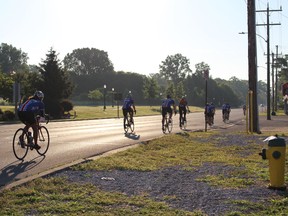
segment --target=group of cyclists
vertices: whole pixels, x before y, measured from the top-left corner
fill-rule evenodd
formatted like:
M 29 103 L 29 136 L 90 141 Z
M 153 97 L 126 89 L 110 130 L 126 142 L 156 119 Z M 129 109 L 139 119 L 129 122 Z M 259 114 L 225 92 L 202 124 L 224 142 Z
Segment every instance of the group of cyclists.
M 175 100 L 170 97 L 172 96 L 168 94 L 166 98 L 162 100 L 161 110 L 162 116 L 162 129 L 164 132 L 164 126 L 165 116 L 168 115 L 169 121 L 171 121 L 173 113 L 176 115 L 177 111 L 176 108 L 176 104 Z M 185 96 L 182 96 L 180 100 L 178 101 L 179 119 L 179 126 L 182 130 L 183 122 L 183 121 L 186 122 L 186 114 L 190 112 L 187 100 Z M 136 109 L 134 104 L 134 100 L 132 99 L 132 95 L 129 93 L 125 99 L 122 107 L 123 113 L 124 118 L 126 118 L 128 114 L 130 115 L 130 119 L 133 119 L 133 113 L 137 114 L 136 113 Z M 206 123 L 212 126 L 214 123 L 215 107 L 213 103 L 207 103 L 204 109 L 204 111 Z M 229 120 L 230 112 L 231 112 L 231 108 L 230 104 L 225 102 L 222 106 L 222 112 L 223 122 L 225 122 Z
M 34 95 L 30 97 L 18 107 L 18 115 L 20 120 L 25 124 L 24 131 L 28 131 L 31 126 L 33 130 L 33 144 L 35 149 L 39 149 L 41 148 L 37 143 L 38 130 L 37 129 L 37 120 L 36 116 L 45 117 L 45 106 L 43 102 L 44 95 L 42 91 L 36 91 Z M 171 121 L 172 115 L 177 113 L 175 100 L 170 97 L 172 96 L 168 94 L 166 98 L 162 102 L 161 108 L 162 116 L 162 130 L 164 130 L 164 119 L 167 114 L 170 122 Z M 126 118 L 129 113 L 130 121 L 133 121 L 133 114 L 136 113 L 136 108 L 131 93 L 129 93 L 124 99 L 122 108 L 123 116 Z M 187 100 L 185 96 L 182 96 L 178 102 L 179 118 L 179 127 L 182 128 L 182 123 L 186 121 L 186 116 L 187 112 L 190 112 Z M 207 103 L 204 112 L 206 121 L 209 125 L 213 125 L 214 123 L 215 107 L 213 103 Z M 225 121 L 225 115 L 228 121 L 231 110 L 231 106 L 228 103 L 224 103 L 222 107 L 222 111 L 223 121 Z M 20 138 L 20 143 L 24 141 Z

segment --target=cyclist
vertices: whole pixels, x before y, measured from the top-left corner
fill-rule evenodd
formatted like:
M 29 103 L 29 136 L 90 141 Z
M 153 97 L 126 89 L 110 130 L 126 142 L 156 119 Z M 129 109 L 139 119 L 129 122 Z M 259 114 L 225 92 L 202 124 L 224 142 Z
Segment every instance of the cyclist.
M 130 119 L 131 122 L 133 118 L 133 111 L 136 115 L 136 109 L 134 103 L 134 101 L 132 97 L 131 93 L 129 93 L 124 100 L 122 108 L 122 110 L 124 118 L 126 118 L 128 113 L 129 113 Z
M 205 118 L 207 121 L 210 117 L 211 119 L 211 123 L 209 124 L 213 125 L 214 123 L 215 107 L 213 103 L 211 101 L 210 105 L 209 103 L 206 104 L 204 114 L 205 114 Z
M 179 102 L 178 106 L 179 110 L 179 124 L 180 128 L 182 127 L 181 122 L 182 116 L 183 118 L 183 120 L 186 121 L 186 117 L 187 109 L 189 113 L 190 111 L 188 105 L 188 103 L 185 96 L 182 96 L 182 97 Z
M 29 129 L 31 126 L 33 130 L 33 132 L 34 145 L 33 148 L 37 149 L 37 150 L 41 148 L 37 143 L 38 139 L 38 123 L 37 116 L 41 115 L 39 116 L 45 117 L 45 106 L 43 102 L 44 95 L 42 91 L 36 91 L 33 96 L 29 97 L 26 101 L 19 106 L 18 111 L 18 116 L 21 121 L 21 122 L 25 124 L 24 130 L 25 134 Z M 24 143 L 23 137 L 23 133 L 20 137 L 20 142 L 22 147 L 24 147 L 23 143 Z M 29 144 L 33 144 L 33 143 L 29 143 Z
M 246 104 L 244 104 L 243 107 L 242 106 L 244 117 L 246 114 Z
M 163 100 L 162 105 L 162 130 L 164 130 L 164 122 L 166 114 L 169 113 L 169 122 L 171 121 L 172 115 L 172 110 L 171 105 L 173 108 L 174 114 L 176 115 L 177 111 L 176 113 L 176 108 L 175 101 L 171 98 L 172 97 L 168 94 L 166 99 Z
M 226 112 L 228 115 L 227 121 L 228 119 L 229 121 L 229 116 L 231 111 L 231 107 L 229 103 L 224 103 L 222 106 L 222 117 L 224 122 L 225 120 L 225 116 L 224 116 Z

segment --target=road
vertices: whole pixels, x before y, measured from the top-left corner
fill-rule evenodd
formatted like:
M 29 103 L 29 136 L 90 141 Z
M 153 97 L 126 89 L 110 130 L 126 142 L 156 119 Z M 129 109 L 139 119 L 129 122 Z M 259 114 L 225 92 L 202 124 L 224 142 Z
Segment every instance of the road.
M 156 116 L 135 117 L 135 134 L 125 135 L 122 126 L 123 118 L 93 120 L 53 122 L 53 121 L 46 125 L 50 134 L 50 147 L 45 156 L 39 156 L 35 150 L 29 151 L 24 161 L 20 161 L 15 158 L 12 148 L 12 141 L 15 131 L 23 125 L 21 124 L 4 124 L 0 125 L 0 134 L 1 138 L 0 153 L 0 188 L 23 181 L 23 179 L 30 177 L 44 174 L 50 171 L 62 168 L 97 155 L 117 149 L 143 142 L 159 137 L 163 135 L 161 128 L 161 115 L 154 115 Z M 215 117 L 215 124 L 213 128 L 207 127 L 208 130 L 225 128 L 233 126 L 235 122 L 244 121 L 243 114 L 241 109 L 232 109 L 231 114 L 230 121 L 227 125 L 222 122 L 222 117 L 221 110 L 217 110 Z M 191 113 L 187 115 L 187 131 L 205 130 L 205 128 L 203 112 L 199 113 Z M 178 119 L 179 115 L 174 116 L 173 133 L 180 132 Z

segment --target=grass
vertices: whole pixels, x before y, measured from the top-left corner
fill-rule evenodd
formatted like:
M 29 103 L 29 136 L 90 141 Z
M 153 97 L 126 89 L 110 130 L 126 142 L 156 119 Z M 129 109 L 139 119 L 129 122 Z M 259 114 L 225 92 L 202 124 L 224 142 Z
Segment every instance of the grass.
M 136 170 L 145 172 L 170 167 L 178 167 L 193 172 L 197 167 L 201 167 L 204 163 L 208 163 L 221 166 L 228 166 L 233 168 L 228 172 L 215 175 L 207 175 L 196 180 L 221 188 L 240 189 L 255 185 L 266 187 L 268 180 L 268 161 L 263 161 L 258 154 L 260 145 L 248 140 L 247 144 L 242 146 L 232 144 L 230 145 L 220 145 L 226 137 L 221 137 L 215 132 L 191 132 L 164 136 L 134 148 L 92 161 L 74 166 L 73 170 Z M 165 198 L 162 202 L 154 200 L 144 193 L 137 196 L 129 196 L 119 193 L 102 191 L 92 184 L 88 184 L 72 183 L 63 178 L 54 178 L 40 178 L 21 186 L 6 190 L 0 193 L 0 215 L 169 215 L 205 215 L 202 211 L 196 210 L 192 212 L 171 208 L 165 202 Z M 241 209 L 250 214 L 230 211 L 227 215 L 285 215 L 288 211 L 288 197 L 276 196 L 272 198 L 267 197 L 266 201 L 262 203 L 253 203 L 247 200 L 230 200 L 226 202 L 241 204 Z M 177 199 L 176 195 L 175 197 L 166 197 L 166 199 Z M 288 180 L 288 175 L 286 174 L 284 179 Z M 250 136 L 243 133 L 241 136 Z M 286 164 L 286 171 L 288 167 L 288 164 Z
M 74 106 L 74 110 L 69 114 L 74 115 L 75 110 L 76 116 L 75 120 L 96 119 L 105 118 L 111 118 L 122 117 L 122 109 L 120 105 L 119 109 L 119 111 L 117 106 L 111 107 L 113 106 L 107 106 L 105 110 L 103 110 L 103 106 Z M 136 116 L 138 116 L 155 115 L 160 114 L 160 106 L 136 106 Z M 9 110 L 14 112 L 14 107 L 12 106 L 0 106 L 0 108 L 3 111 Z M 203 111 L 203 109 L 198 107 L 192 106 L 188 108 L 190 108 L 191 112 L 196 112 Z M 72 117 L 68 120 L 74 120 L 74 116 Z M 67 120 L 69 119 L 64 119 Z

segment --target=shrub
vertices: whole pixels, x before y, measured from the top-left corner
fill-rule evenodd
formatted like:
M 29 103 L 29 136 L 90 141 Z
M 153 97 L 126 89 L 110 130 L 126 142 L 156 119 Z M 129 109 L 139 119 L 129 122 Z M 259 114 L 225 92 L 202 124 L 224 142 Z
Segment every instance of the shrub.
M 5 110 L 2 117 L 4 121 L 8 121 L 6 120 L 10 121 L 15 119 L 15 115 L 14 112 L 10 111 L 7 110 L 6 112 Z
M 74 105 L 73 105 L 71 101 L 67 100 L 63 100 L 60 104 L 62 108 L 63 112 L 68 112 L 72 110 L 73 110 Z

